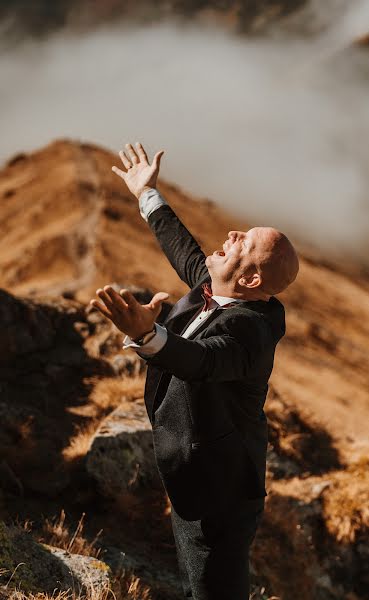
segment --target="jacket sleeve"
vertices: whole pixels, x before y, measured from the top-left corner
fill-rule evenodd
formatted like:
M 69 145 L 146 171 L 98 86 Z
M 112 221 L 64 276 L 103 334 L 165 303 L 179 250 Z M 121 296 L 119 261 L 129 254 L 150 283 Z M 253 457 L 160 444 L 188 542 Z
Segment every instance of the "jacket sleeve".
M 174 212 L 169 205 L 164 205 L 154 211 L 148 218 L 148 222 L 168 260 L 182 280 L 191 288 L 195 287 L 200 281 L 209 275 L 208 270 L 205 264 L 206 257 L 196 241 Z
M 185 381 L 201 381 L 216 382 L 240 380 L 245 379 L 255 374 L 255 367 L 263 350 L 263 339 L 259 327 L 252 320 L 244 319 L 243 325 L 236 330 L 236 323 L 225 333 L 198 340 L 189 340 L 169 331 L 167 341 L 163 348 L 152 357 L 147 358 L 148 363 L 168 372 Z

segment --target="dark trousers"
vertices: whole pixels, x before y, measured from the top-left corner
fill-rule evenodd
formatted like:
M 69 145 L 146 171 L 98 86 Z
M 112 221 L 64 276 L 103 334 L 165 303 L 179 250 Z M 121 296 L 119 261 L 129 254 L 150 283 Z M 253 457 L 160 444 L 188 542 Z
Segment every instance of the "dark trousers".
M 179 569 L 185 598 L 191 598 L 195 600 L 249 600 L 249 549 L 255 533 L 264 508 L 264 498 L 255 500 L 246 500 L 237 506 L 231 506 L 226 512 L 195 521 L 185 521 L 174 510 L 173 505 L 171 511 L 172 526 L 176 545 Z

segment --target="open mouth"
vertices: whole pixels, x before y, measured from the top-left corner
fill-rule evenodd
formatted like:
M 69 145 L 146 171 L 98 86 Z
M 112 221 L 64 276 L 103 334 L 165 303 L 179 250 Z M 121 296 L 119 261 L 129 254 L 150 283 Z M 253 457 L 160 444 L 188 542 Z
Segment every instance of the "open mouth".
M 217 250 L 212 253 L 218 256 L 225 256 L 225 252 L 223 251 L 219 251 Z

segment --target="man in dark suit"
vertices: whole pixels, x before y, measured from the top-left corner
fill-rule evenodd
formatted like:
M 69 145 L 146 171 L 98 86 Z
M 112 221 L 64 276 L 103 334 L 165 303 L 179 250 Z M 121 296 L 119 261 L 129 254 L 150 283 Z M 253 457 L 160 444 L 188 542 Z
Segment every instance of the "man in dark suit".
M 120 155 L 126 171 L 113 167 L 139 201 L 140 212 L 148 223 L 173 267 L 191 291 L 177 302 L 162 324 L 157 323 L 162 303 L 169 295 L 159 291 L 147 305 L 140 305 L 128 290 L 121 290 L 119 294 L 110 286 L 97 290 L 98 299 L 90 302 L 125 333 L 124 346 L 133 348 L 146 359 L 148 366 L 145 390 L 145 403 L 152 427 L 155 453 L 159 472 L 171 503 L 171 515 L 180 571 L 185 597 L 197 600 L 247 600 L 249 592 L 248 561 L 249 549 L 264 507 L 267 424 L 263 409 L 273 364 L 275 347 L 285 332 L 284 307 L 275 296 L 293 282 L 298 272 L 298 255 L 285 235 L 270 227 L 254 227 L 247 232 L 231 231 L 221 250 L 206 257 L 195 240 L 155 188 L 163 152 L 156 153 L 151 166 L 142 145 L 127 145 Z

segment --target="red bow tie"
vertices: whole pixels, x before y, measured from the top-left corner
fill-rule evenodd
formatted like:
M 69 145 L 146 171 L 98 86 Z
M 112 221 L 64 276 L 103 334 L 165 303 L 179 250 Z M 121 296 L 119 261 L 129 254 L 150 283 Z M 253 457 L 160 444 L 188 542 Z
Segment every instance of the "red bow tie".
M 212 300 L 212 295 L 213 295 L 211 286 L 207 283 L 203 283 L 205 284 L 202 284 L 203 293 L 201 294 L 203 299 L 204 299 L 204 304 L 202 308 L 202 312 L 203 311 L 209 310 Z M 222 308 L 227 308 L 236 304 L 236 302 L 230 302 L 230 303 L 223 305 L 222 304 Z
M 203 299 L 204 299 L 204 304 L 202 308 L 202 311 L 208 310 L 210 306 L 212 299 L 212 291 L 211 286 L 207 283 L 203 283 L 205 284 L 202 284 L 203 293 L 201 294 Z

